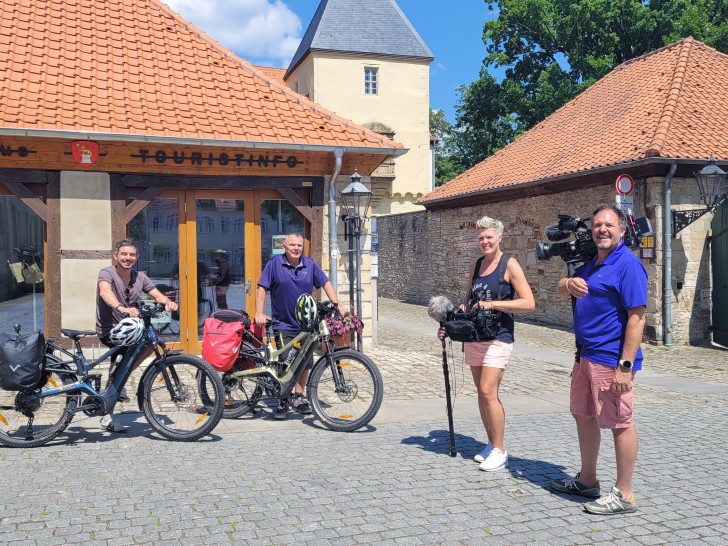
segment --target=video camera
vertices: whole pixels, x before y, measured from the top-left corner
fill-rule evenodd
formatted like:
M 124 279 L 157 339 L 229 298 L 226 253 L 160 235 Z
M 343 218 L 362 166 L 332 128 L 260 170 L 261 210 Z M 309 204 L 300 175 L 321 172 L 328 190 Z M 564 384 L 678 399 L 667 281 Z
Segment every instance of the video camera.
M 536 242 L 536 253 L 538 261 L 547 261 L 554 257 L 559 257 L 568 264 L 582 263 L 592 260 L 597 253 L 597 248 L 592 236 L 591 230 L 586 223 L 592 217 L 576 218 L 566 214 L 558 214 L 559 223 L 546 226 L 546 238 L 553 243 Z M 632 249 L 639 249 L 642 237 L 652 235 L 652 227 L 647 217 L 635 218 L 629 210 L 627 217 L 627 226 L 624 237 L 624 244 Z M 575 239 L 568 241 L 564 241 L 573 235 Z

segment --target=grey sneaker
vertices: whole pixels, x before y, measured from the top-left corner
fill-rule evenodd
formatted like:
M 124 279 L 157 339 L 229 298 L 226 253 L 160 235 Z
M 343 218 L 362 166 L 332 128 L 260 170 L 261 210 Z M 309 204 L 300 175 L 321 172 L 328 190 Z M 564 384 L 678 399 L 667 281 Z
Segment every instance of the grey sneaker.
M 292 408 L 299 413 L 304 414 L 310 414 L 312 411 L 309 402 L 304 395 L 296 393 L 293 397 Z
M 283 420 L 287 419 L 288 407 L 286 402 L 281 401 L 275 410 L 273 415 L 274 419 Z
M 621 492 L 616 487 L 612 487 L 610 493 L 584 505 L 584 511 L 595 514 L 609 515 L 632 512 L 637 509 L 636 498 L 634 495 L 631 501 L 625 500 Z
M 559 480 L 551 480 L 550 485 L 551 489 L 561 492 L 583 496 L 591 498 L 597 498 L 601 496 L 599 482 L 597 481 L 596 485 L 590 487 L 582 483 L 578 480 L 579 474 L 575 476 Z

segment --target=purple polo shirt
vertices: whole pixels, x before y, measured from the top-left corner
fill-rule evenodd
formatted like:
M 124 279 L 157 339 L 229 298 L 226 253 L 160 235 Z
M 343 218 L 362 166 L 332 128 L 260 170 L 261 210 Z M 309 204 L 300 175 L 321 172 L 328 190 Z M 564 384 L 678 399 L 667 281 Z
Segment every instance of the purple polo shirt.
M 578 343 L 582 345 L 581 356 L 596 363 L 616 367 L 621 354 L 629 310 L 647 304 L 647 273 L 641 261 L 622 243 L 600 264 L 596 266 L 596 258 L 576 270 L 575 275 L 586 280 L 589 292 L 582 299 L 577 299 L 574 314 L 574 329 Z M 642 353 L 640 348 L 635 358 L 633 369 L 640 370 L 642 366 Z
M 295 317 L 295 308 L 298 297 L 303 293 L 311 294 L 314 287 L 319 288 L 325 285 L 330 280 L 314 260 L 306 256 L 302 256 L 298 266 L 294 267 L 288 263 L 284 254 L 274 256 L 266 265 L 257 284 L 270 292 L 271 300 L 272 318 L 281 322 L 276 329 L 299 331 L 301 329 Z

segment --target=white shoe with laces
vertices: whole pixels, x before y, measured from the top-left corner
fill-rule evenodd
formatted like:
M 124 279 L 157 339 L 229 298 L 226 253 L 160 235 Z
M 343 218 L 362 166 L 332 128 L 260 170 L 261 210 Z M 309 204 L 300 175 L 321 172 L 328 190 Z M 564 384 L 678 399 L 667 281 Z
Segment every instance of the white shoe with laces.
M 474 461 L 481 463 L 487 459 L 487 458 L 490 454 L 493 448 L 492 444 L 489 441 L 488 443 L 485 447 L 481 452 L 474 456 Z
M 480 464 L 479 469 L 485 471 L 495 471 L 505 467 L 507 463 L 508 459 L 507 451 L 502 451 L 498 448 L 493 448 L 487 458 Z

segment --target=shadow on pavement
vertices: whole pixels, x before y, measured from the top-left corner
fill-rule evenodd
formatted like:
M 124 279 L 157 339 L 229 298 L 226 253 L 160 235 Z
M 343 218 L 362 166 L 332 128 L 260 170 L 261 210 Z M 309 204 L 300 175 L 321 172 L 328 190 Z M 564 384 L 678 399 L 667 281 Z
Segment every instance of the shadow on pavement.
M 151 427 L 143 417 L 141 412 L 114 413 L 114 418 L 127 428 L 125 433 L 113 433 L 102 430 L 99 421 L 101 417 L 95 417 L 79 419 L 79 423 L 72 422 L 65 431 L 52 441 L 35 449 L 41 449 L 45 446 L 56 446 L 65 445 L 72 447 L 77 445 L 96 444 L 118 441 L 138 437 L 144 437 L 157 441 L 172 441 L 163 437 Z M 222 440 L 221 436 L 216 435 L 214 429 L 211 433 L 201 438 L 196 442 L 216 442 Z M 83 422 L 83 426 L 78 425 Z
M 529 482 L 548 491 L 558 497 L 577 503 L 583 503 L 594 499 L 588 499 L 551 490 L 549 484 L 551 479 L 562 479 L 568 477 L 565 466 L 551 463 L 547 461 L 529 459 L 509 455 L 506 469 L 515 480 Z M 428 436 L 412 436 L 402 439 L 401 444 L 419 446 L 422 450 L 437 454 L 450 455 L 450 439 L 448 430 L 431 430 Z M 455 445 L 458 458 L 469 461 L 485 447 L 485 443 L 466 435 L 455 433 Z

